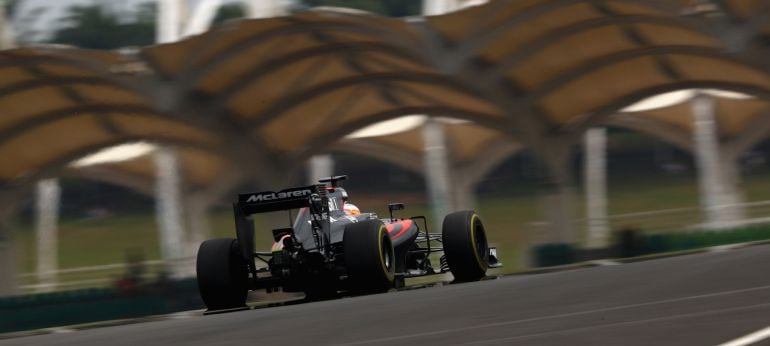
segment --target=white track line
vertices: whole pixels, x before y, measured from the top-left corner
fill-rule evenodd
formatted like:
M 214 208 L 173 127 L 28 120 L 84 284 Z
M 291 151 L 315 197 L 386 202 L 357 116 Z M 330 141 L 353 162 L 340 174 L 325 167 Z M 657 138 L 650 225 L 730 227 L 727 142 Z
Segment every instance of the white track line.
M 524 339 L 530 339 L 539 337 L 573 333 L 612 327 L 624 326 L 628 326 L 687 318 L 708 316 L 726 313 L 743 311 L 766 308 L 770 306 L 770 302 L 765 304 L 755 304 L 744 306 L 713 310 L 702 312 L 691 313 L 660 317 L 638 320 L 594 325 L 590 326 L 559 330 L 533 334 L 521 335 L 503 338 L 480 340 L 462 344 L 463 345 L 496 344 L 508 344 L 513 341 Z M 732 346 L 741 346 L 747 344 L 731 345 Z
M 752 333 L 731 341 L 717 345 L 720 346 L 743 346 L 752 344 L 761 341 L 765 339 L 770 338 L 770 326 L 767 327 Z
M 358 341 L 347 343 L 339 344 L 339 346 L 358 345 L 387 342 L 415 338 L 467 331 L 487 328 L 491 328 L 546 320 L 578 316 L 619 310 L 663 304 L 728 295 L 770 289 L 770 285 L 766 285 L 756 287 L 705 294 L 642 303 L 625 305 L 605 308 L 560 314 L 516 320 L 512 320 L 465 327 L 432 331 L 398 336 Z

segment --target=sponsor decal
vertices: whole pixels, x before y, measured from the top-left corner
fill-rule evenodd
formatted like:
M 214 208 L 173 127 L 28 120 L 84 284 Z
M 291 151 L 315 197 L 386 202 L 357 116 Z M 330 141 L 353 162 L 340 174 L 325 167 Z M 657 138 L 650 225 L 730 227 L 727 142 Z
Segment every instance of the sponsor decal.
M 322 221 L 326 220 L 330 218 L 328 213 L 326 212 L 324 212 L 319 215 L 313 214 L 311 214 L 311 219 L 317 221 Z
M 302 190 L 285 191 L 277 192 L 273 192 L 259 193 L 251 195 L 246 201 L 248 203 L 254 203 L 272 201 L 290 198 L 304 197 L 310 195 L 314 192 L 310 189 L 304 189 Z

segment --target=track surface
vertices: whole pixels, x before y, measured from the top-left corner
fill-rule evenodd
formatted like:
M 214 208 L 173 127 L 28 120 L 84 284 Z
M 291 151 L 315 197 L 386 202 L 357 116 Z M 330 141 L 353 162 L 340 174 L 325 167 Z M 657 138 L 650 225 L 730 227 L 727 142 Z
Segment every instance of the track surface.
M 620 265 L 598 267 L 546 274 L 508 277 L 476 283 L 462 284 L 305 304 L 78 331 L 64 334 L 53 334 L 0 341 L 0 345 L 161 345 L 174 344 L 197 345 L 244 344 L 278 345 L 283 344 L 410 345 L 458 344 L 559 345 L 714 345 L 740 337 L 770 325 L 770 246 L 755 246 L 738 250 L 693 255 Z

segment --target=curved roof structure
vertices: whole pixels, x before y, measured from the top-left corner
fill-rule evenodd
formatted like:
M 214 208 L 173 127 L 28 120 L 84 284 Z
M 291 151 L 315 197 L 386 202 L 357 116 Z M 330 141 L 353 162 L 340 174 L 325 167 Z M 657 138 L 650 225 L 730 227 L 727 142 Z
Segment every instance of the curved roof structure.
M 206 100 L 210 107 L 207 111 L 237 121 L 247 127 L 255 137 L 262 138 L 267 146 L 278 152 L 299 152 L 324 144 L 330 144 L 351 131 L 375 122 L 408 114 L 430 113 L 469 117 L 492 126 L 504 120 L 493 104 L 484 101 L 480 94 L 459 81 L 439 73 L 422 50 L 424 43 L 417 29 L 406 22 L 369 15 L 320 11 L 309 11 L 289 17 L 237 22 L 179 43 L 148 48 L 141 53 L 164 78 L 189 81 L 184 97 Z
M 81 177 L 108 182 L 114 184 L 129 187 L 149 195 L 154 195 L 156 171 L 153 151 L 137 158 L 118 162 L 98 164 L 82 167 L 73 167 L 66 170 L 65 174 L 77 177 Z M 210 186 L 233 169 L 232 164 L 219 155 L 209 151 L 189 147 L 177 149 L 177 155 L 184 188 L 188 191 L 203 189 Z
M 681 3 L 659 0 L 609 0 L 599 1 L 521 0 L 497 1 L 444 15 L 424 18 L 392 19 L 363 13 L 328 10 L 315 10 L 277 18 L 233 22 L 176 43 L 149 47 L 128 55 L 68 49 L 19 49 L 0 54 L 0 95 L 0 158 L 0 181 L 36 175 L 90 150 L 123 141 L 146 139 L 203 148 L 220 148 L 219 154 L 239 150 L 256 159 L 252 169 L 273 169 L 262 163 L 275 161 L 276 172 L 298 164 L 302 159 L 324 150 L 351 131 L 376 122 L 413 113 L 462 118 L 503 133 L 527 145 L 548 145 L 550 136 L 565 135 L 578 139 L 582 130 L 604 122 L 620 109 L 654 94 L 686 88 L 711 88 L 737 91 L 770 100 L 770 78 L 764 65 L 727 51 L 721 36 L 701 17 L 682 17 Z M 250 162 L 240 155 L 235 162 Z
M 150 139 L 160 142 L 200 147 L 213 146 L 219 141 L 215 135 L 173 119 L 161 116 L 129 85 L 107 76 L 106 71 L 119 65 L 122 58 L 118 54 L 77 50 L 57 50 L 50 52 L 44 49 L 24 49 L 0 52 L 0 158 L 0 181 L 4 181 L 31 178 L 43 172 L 55 170 L 82 156 L 108 146 L 140 139 Z
M 726 19 L 735 24 L 744 24 L 742 35 L 744 40 L 750 41 L 751 48 L 766 51 L 770 48 L 770 44 L 767 40 L 770 35 L 770 16 L 767 15 L 770 11 L 770 3 L 760 0 L 727 0 L 719 2 L 720 10 L 726 14 Z
M 484 173 L 521 148 L 521 145 L 515 143 L 504 133 L 468 122 L 462 123 L 449 123 L 445 125 L 445 134 L 449 164 L 454 171 L 463 167 L 471 167 Z M 423 154 L 425 147 L 421 128 L 416 128 L 408 131 L 382 136 L 352 139 L 345 139 L 335 144 L 332 149 L 338 151 L 348 152 L 376 158 L 402 167 L 420 174 L 424 174 L 423 163 Z M 488 169 L 482 167 L 490 165 Z
M 505 134 L 468 122 L 446 124 L 446 140 L 448 147 L 449 163 L 453 171 L 468 170 L 459 174 L 466 175 L 474 181 L 480 179 L 503 160 L 522 148 L 521 145 L 515 144 Z M 410 130 L 381 136 L 341 140 L 332 146 L 330 150 L 350 153 L 375 158 L 422 175 L 424 144 L 421 127 Z M 132 188 L 150 195 L 154 193 L 155 167 L 152 151 L 139 157 L 124 161 L 90 165 L 83 167 L 73 167 L 65 171 L 66 175 L 94 179 Z M 178 153 L 183 184 L 186 190 L 193 191 L 206 188 L 237 167 L 214 152 L 190 148 L 179 148 Z
M 289 17 L 233 23 L 179 43 L 145 49 L 143 55 L 164 78 L 188 81 L 187 97 L 208 100 L 217 112 L 246 122 L 269 145 L 280 152 L 303 152 L 333 142 L 337 137 L 363 125 L 410 113 L 430 113 L 460 117 L 509 132 L 530 132 L 544 128 L 589 126 L 630 103 L 669 90 L 702 87 L 735 90 L 762 97 L 770 96 L 770 78 L 764 70 L 725 52 L 719 39 L 701 22 L 679 16 L 681 7 L 663 1 L 608 1 L 586 2 L 533 0 L 512 2 L 498 1 L 445 15 L 410 21 L 383 18 L 368 14 L 312 10 Z M 297 135 L 284 136 L 288 130 Z
M 699 22 L 680 17 L 678 8 L 669 2 L 651 1 L 610 1 L 586 2 L 530 0 L 513 2 L 498 1 L 469 10 L 429 19 L 429 23 L 449 40 L 474 47 L 471 59 L 479 71 L 492 69 L 495 83 L 502 84 L 507 95 L 520 95 L 529 101 L 535 115 L 548 120 L 551 126 L 588 125 L 630 103 L 661 92 L 691 87 L 710 87 L 743 91 L 767 97 L 767 73 L 754 66 L 750 66 L 723 51 L 719 39 Z
M 740 149 L 745 150 L 770 135 L 770 102 L 759 99 L 739 99 L 714 97 L 718 135 L 721 141 L 739 143 Z M 619 113 L 608 118 L 607 124 L 631 129 L 646 133 L 666 140 L 688 151 L 692 150 L 692 140 L 694 128 L 692 105 L 689 101 L 667 107 L 638 112 Z

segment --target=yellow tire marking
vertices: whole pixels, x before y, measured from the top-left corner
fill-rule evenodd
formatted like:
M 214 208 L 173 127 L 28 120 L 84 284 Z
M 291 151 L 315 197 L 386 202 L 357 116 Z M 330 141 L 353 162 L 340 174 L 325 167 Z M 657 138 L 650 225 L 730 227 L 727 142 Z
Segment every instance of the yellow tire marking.
M 487 267 L 486 266 L 482 261 L 479 255 L 478 251 L 478 247 L 476 242 L 475 233 L 475 222 L 478 218 L 478 216 L 475 212 L 472 216 L 471 221 L 471 234 L 470 232 L 472 246 L 475 257 L 480 269 L 484 269 Z
M 382 249 L 383 249 L 382 238 L 383 240 L 383 231 L 386 231 L 385 225 L 381 223 L 378 233 L 378 245 L 379 243 L 378 249 L 380 260 L 381 265 L 384 273 L 386 274 L 386 278 L 390 281 L 392 281 L 393 274 L 389 271 L 385 263 L 385 261 Z

